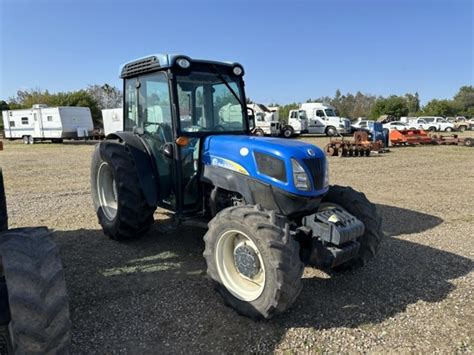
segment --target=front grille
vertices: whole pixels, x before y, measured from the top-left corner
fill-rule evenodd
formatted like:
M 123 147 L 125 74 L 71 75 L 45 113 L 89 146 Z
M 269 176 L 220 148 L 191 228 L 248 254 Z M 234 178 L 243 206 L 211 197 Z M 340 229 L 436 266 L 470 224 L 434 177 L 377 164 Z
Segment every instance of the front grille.
M 315 189 L 318 190 L 323 189 L 324 185 L 325 163 L 324 159 L 314 158 L 310 158 L 312 159 L 303 159 L 304 164 L 307 166 L 310 171 L 313 180 L 314 186 Z
M 126 64 L 123 68 L 121 74 L 121 78 L 125 78 L 137 75 L 138 74 L 144 73 L 158 69 L 160 66 L 157 56 L 153 56 L 142 59 Z

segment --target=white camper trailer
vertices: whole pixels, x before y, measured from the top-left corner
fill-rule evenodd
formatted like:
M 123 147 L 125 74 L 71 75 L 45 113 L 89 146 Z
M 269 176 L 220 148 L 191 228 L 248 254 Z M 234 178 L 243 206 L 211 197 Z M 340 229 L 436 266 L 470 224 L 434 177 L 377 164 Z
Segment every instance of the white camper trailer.
M 76 139 L 87 138 L 91 133 L 93 129 L 93 124 L 90 109 L 86 107 L 50 107 L 38 104 L 33 106 L 31 109 L 9 110 L 2 112 L 4 127 L 5 138 L 10 139 L 23 139 L 25 144 L 32 144 L 36 141 L 49 140 L 56 142 L 62 142 L 63 139 Z
M 102 112 L 104 131 L 105 137 L 112 133 L 118 132 L 124 130 L 123 123 L 123 108 L 115 108 L 113 109 L 103 109 Z

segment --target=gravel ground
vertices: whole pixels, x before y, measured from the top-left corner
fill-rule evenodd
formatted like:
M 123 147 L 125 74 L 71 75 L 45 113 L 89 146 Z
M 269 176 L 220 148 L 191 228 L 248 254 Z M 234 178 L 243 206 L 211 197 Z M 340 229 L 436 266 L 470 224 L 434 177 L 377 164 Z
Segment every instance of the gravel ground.
M 54 238 L 61 248 L 70 298 L 73 326 L 72 353 L 90 354 L 97 353 L 284 352 L 401 352 L 432 353 L 471 352 L 474 323 L 473 281 L 474 227 L 474 148 L 432 146 L 394 149 L 388 154 L 366 158 L 330 158 L 331 182 L 351 186 L 364 192 L 376 204 L 384 220 L 384 230 L 387 236 L 378 258 L 365 268 L 353 273 L 330 275 L 309 268 L 305 270 L 303 291 L 293 309 L 268 321 L 255 322 L 240 316 L 225 306 L 211 287 L 205 273 L 203 230 L 187 227 L 171 228 L 165 211 L 158 211 L 153 229 L 139 240 L 126 243 L 111 242 L 102 234 L 92 207 L 89 184 L 89 165 L 93 146 L 67 143 L 62 145 L 45 144 L 30 146 L 6 142 L 5 151 L 0 152 L 0 166 L 4 168 L 11 227 L 45 225 L 54 230 Z M 322 147 L 328 139 L 309 137 L 304 139 Z

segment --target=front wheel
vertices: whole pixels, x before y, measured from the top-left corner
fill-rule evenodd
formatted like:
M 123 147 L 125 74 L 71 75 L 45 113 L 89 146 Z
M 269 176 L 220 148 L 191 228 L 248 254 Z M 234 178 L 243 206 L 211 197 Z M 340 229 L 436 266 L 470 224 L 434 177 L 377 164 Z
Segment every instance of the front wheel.
M 451 132 L 454 130 L 450 127 L 448 127 L 444 130 L 447 132 Z
M 365 233 L 358 239 L 360 246 L 358 255 L 354 258 L 343 264 L 336 267 L 336 270 L 354 269 L 363 266 L 368 262 L 375 257 L 378 251 L 379 247 L 384 235 L 381 228 L 382 220 L 378 213 L 374 204 L 369 201 L 363 193 L 355 191 L 353 188 L 334 185 L 330 187 L 329 191 L 323 199 L 321 204 L 320 211 L 326 209 L 337 207 L 341 207 L 357 218 L 362 221 L 365 227 Z
M 204 238 L 206 247 L 204 253 L 207 264 L 209 277 L 213 280 L 217 292 L 222 296 L 225 303 L 241 314 L 254 319 L 268 319 L 276 313 L 284 312 L 293 304 L 300 292 L 302 287 L 301 279 L 304 267 L 299 255 L 299 244 L 290 234 L 287 220 L 277 215 L 272 211 L 266 211 L 256 206 L 243 205 L 227 208 L 220 212 L 209 224 L 209 229 Z
M 326 128 L 326 135 L 330 137 L 335 136 L 337 133 L 337 129 L 334 127 L 332 126 L 330 126 Z
M 290 138 L 294 135 L 294 131 L 293 127 L 289 126 L 285 126 L 283 130 L 282 134 L 284 138 Z
M 263 137 L 265 134 L 263 130 L 259 128 L 255 130 L 254 133 L 255 136 Z

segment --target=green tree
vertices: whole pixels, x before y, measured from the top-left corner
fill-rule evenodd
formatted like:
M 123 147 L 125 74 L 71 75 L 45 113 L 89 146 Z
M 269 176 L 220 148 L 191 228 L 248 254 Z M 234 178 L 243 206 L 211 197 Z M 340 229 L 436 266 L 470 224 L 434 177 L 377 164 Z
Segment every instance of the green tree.
M 454 103 L 459 109 L 458 114 L 469 116 L 474 116 L 474 86 L 462 86 L 454 97 L 453 99 Z
M 445 117 L 450 116 L 455 116 L 460 111 L 460 107 L 456 105 L 455 101 L 449 100 L 441 100 L 433 99 L 426 104 L 423 109 L 423 115 L 441 116 Z
M 375 119 L 383 115 L 389 115 L 394 116 L 398 118 L 403 116 L 407 116 L 409 110 L 406 99 L 403 97 L 393 95 L 387 98 L 380 98 L 376 100 L 375 104 L 372 109 L 370 116 Z

